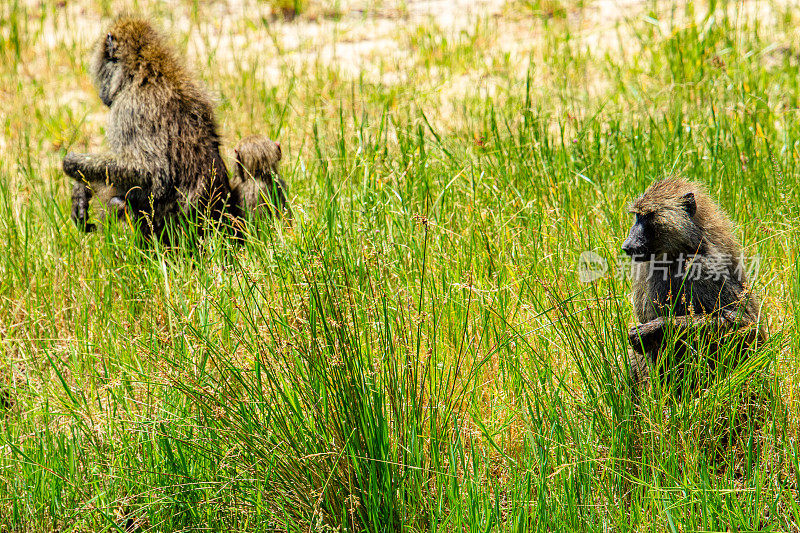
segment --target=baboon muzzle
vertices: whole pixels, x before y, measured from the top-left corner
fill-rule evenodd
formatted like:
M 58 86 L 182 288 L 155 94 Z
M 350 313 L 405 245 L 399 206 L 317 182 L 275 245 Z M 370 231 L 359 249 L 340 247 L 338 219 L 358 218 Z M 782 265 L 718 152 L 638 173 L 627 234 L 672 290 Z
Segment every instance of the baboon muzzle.
M 635 261 L 648 261 L 648 249 L 645 240 L 645 233 L 640 224 L 635 224 L 631 229 L 629 235 L 623 243 L 622 246 L 622 250 Z

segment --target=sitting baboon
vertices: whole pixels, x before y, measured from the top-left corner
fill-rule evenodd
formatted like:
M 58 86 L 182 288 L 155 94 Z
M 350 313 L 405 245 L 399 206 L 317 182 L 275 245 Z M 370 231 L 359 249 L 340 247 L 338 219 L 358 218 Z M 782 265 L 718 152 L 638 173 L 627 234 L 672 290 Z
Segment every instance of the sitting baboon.
M 100 154 L 68 153 L 63 161 L 64 172 L 75 180 L 72 196 L 72 218 L 83 230 L 90 231 L 94 226 L 88 223 L 88 206 L 94 190 L 108 185 L 113 188 L 111 209 L 121 213 L 120 204 L 127 205 L 128 211 L 144 235 L 161 235 L 167 221 L 180 217 L 220 221 L 226 213 L 236 220 L 240 215 L 239 206 L 232 200 L 226 167 L 219 150 L 220 143 L 212 104 L 209 98 L 196 84 L 163 38 L 146 20 L 121 16 L 96 44 L 91 64 L 91 73 L 101 99 L 111 110 L 106 128 L 108 151 Z
M 284 180 L 280 178 L 278 166 L 282 156 L 281 145 L 261 135 L 252 135 L 241 140 L 235 149 L 235 172 L 236 178 L 232 184 L 235 200 L 243 210 L 255 215 L 263 213 L 280 217 L 285 212 L 288 218 L 291 218 L 291 212 L 286 200 L 287 189 Z
M 711 358 L 703 364 L 712 371 L 719 362 L 715 360 L 716 350 L 734 334 L 738 340 L 737 357 L 746 356 L 744 349 L 765 338 L 765 331 L 759 324 L 759 301 L 750 291 L 743 266 L 742 249 L 732 233 L 732 223 L 709 196 L 700 184 L 676 178 L 669 178 L 653 184 L 629 206 L 636 219 L 622 248 L 633 260 L 632 301 L 639 324 L 630 330 L 630 367 L 634 384 L 642 383 L 649 377 L 651 368 L 657 364 L 662 377 L 668 372 L 673 372 L 679 383 L 683 378 L 683 360 L 691 350 L 685 342 L 702 340 Z M 668 335 L 680 342 L 670 362 L 663 361 L 662 342 Z

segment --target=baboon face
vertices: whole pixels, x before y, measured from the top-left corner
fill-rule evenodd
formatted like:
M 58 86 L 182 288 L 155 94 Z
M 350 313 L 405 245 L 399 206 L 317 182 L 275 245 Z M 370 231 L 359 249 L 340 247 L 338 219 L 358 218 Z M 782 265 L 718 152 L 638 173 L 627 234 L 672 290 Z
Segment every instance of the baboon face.
M 118 44 L 111 31 L 98 43 L 93 62 L 92 72 L 99 95 L 103 103 L 110 108 L 114 99 L 121 89 L 124 82 L 124 74 L 122 69 L 119 64 L 118 53 L 119 55 Z
M 150 73 L 139 72 L 141 66 L 154 59 L 157 54 L 163 54 L 160 37 L 148 23 L 142 20 L 123 18 L 116 21 L 105 35 L 100 38 L 95 45 L 91 68 L 91 72 L 100 97 L 104 104 L 110 107 L 115 99 L 126 86 L 134 82 L 134 76 L 144 76 Z
M 633 204 L 630 210 L 636 217 L 628 236 L 622 246 L 623 251 L 635 261 L 648 261 L 655 256 L 670 256 L 682 253 L 697 253 L 701 239 L 701 233 L 693 220 L 696 210 L 695 196 L 690 192 L 676 198 L 668 198 L 656 199 L 647 197 L 647 193 Z
M 654 213 L 649 213 L 645 214 L 635 213 L 635 222 L 631 228 L 628 236 L 622 246 L 623 251 L 635 260 L 647 260 L 652 253 L 651 249 L 655 234 L 655 228 L 653 223 Z

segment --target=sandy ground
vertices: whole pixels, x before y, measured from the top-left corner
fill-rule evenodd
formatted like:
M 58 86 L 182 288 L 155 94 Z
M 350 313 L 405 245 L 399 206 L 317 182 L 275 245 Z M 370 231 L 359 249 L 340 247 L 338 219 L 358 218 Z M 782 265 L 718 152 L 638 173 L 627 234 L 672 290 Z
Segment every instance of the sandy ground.
M 130 12 L 145 13 L 156 18 L 165 30 L 186 39 L 186 52 L 196 60 L 213 54 L 217 69 L 232 69 L 257 64 L 266 81 L 280 75 L 280 67 L 292 62 L 300 67 L 310 61 L 335 67 L 346 76 L 367 76 L 370 81 L 385 83 L 408 83 L 406 66 L 412 59 L 406 36 L 419 27 L 431 27 L 445 35 L 456 36 L 461 32 L 474 33 L 477 24 L 487 24 L 493 32 L 492 56 L 499 57 L 507 53 L 512 63 L 525 64 L 542 44 L 541 26 L 549 20 L 569 30 L 572 39 L 593 54 L 636 53 L 630 41 L 629 22 L 645 20 L 657 26 L 667 36 L 673 17 L 686 17 L 678 1 L 657 2 L 661 16 L 656 19 L 648 18 L 654 3 L 641 0 L 413 0 L 397 1 L 365 0 L 308 0 L 308 9 L 295 20 L 287 21 L 273 12 L 272 2 L 261 0 L 204 0 L 198 4 L 182 1 L 157 2 L 150 0 L 137 2 L 113 1 L 104 7 L 88 0 L 63 0 L 53 3 L 40 0 L 22 0 L 31 15 L 44 8 L 63 11 L 65 16 L 50 18 L 36 46 L 51 49 L 74 46 L 88 48 L 103 26 L 117 13 Z M 728 6 L 743 15 L 757 17 L 762 25 L 767 25 L 778 9 L 800 5 L 799 0 L 741 0 Z M 702 8 L 695 8 L 697 20 L 703 20 L 705 13 Z
M 572 41 L 592 55 L 637 53 L 635 39 L 630 39 L 632 24 L 644 22 L 658 26 L 664 36 L 668 35 L 674 18 L 686 17 L 685 11 L 672 1 L 658 3 L 659 16 L 655 19 L 648 17 L 654 3 L 641 0 L 540 0 L 536 2 L 517 0 L 417 0 L 395 1 L 365 0 L 309 0 L 307 11 L 293 21 L 287 21 L 274 13 L 270 2 L 263 0 L 202 0 L 196 11 L 192 2 L 156 2 L 145 0 L 137 4 L 137 11 L 150 14 L 180 41 L 184 37 L 187 52 L 197 63 L 213 54 L 215 67 L 230 72 L 255 65 L 257 74 L 267 83 L 280 83 L 281 69 L 291 64 L 299 69 L 313 61 L 336 69 L 345 77 L 363 77 L 372 82 L 387 84 L 408 83 L 409 66 L 415 59 L 408 43 L 408 36 L 420 28 L 432 28 L 443 35 L 457 38 L 461 32 L 474 34 L 482 23 L 492 38 L 490 59 L 508 56 L 509 63 L 524 69 L 542 48 L 543 24 L 559 24 L 569 31 Z M 63 0 L 56 8 L 66 12 L 65 23 L 56 24 L 51 20 L 38 45 L 51 48 L 69 46 L 88 48 L 108 19 L 116 13 L 131 12 L 131 3 L 122 1 L 112 2 L 105 11 L 89 0 Z M 768 24 L 778 8 L 799 4 L 797 0 L 744 0 L 730 4 L 729 8 Z M 486 76 L 481 71 L 447 80 L 445 92 L 472 86 Z M 702 8 L 695 8 L 695 18 L 702 21 L 706 14 Z M 26 0 L 32 12 L 42 4 L 37 0 Z
M 217 68 L 240 68 L 256 62 L 266 78 L 277 76 L 281 65 L 291 62 L 301 66 L 310 60 L 338 68 L 345 76 L 367 76 L 373 81 L 385 83 L 406 83 L 404 66 L 412 59 L 405 37 L 420 26 L 434 28 L 443 35 L 458 36 L 460 32 L 473 33 L 477 24 L 486 23 L 493 32 L 494 46 L 491 55 L 509 54 L 511 61 L 525 61 L 541 42 L 541 21 L 551 18 L 568 26 L 588 48 L 596 52 L 619 49 L 620 21 L 642 17 L 647 3 L 641 0 L 588 0 L 580 7 L 568 7 L 578 2 L 543 0 L 541 4 L 566 7 L 554 15 L 535 10 L 516 0 L 455 0 L 359 1 L 343 0 L 335 2 L 310 0 L 307 11 L 291 22 L 275 14 L 269 2 L 262 0 L 201 1 L 198 16 L 189 2 L 139 2 L 135 12 L 129 2 L 112 2 L 108 10 L 86 0 L 59 2 L 54 9 L 64 11 L 64 17 L 50 18 L 37 46 L 51 49 L 75 46 L 88 49 L 100 30 L 114 14 L 125 12 L 147 13 L 158 20 L 163 29 L 180 37 L 187 36 L 186 49 L 190 56 L 201 59 L 213 53 Z M 34 14 L 43 4 L 36 0 L 26 0 L 26 7 Z
M 140 13 L 152 18 L 188 56 L 189 62 L 208 82 L 218 71 L 235 78 L 245 70 L 269 88 L 286 84 L 287 72 L 320 72 L 319 65 L 336 72 L 342 80 L 362 80 L 387 86 L 413 85 L 415 90 L 431 96 L 439 124 L 444 124 L 454 108 L 467 95 L 493 96 L 512 79 L 519 83 L 531 69 L 534 90 L 542 94 L 552 90 L 555 75 L 540 67 L 560 30 L 569 35 L 569 49 L 600 61 L 584 62 L 575 78 L 582 99 L 601 99 L 614 82 L 598 65 L 607 55 L 626 62 L 641 51 L 634 33 L 644 25 L 653 25 L 664 38 L 691 16 L 703 24 L 707 13 L 696 5 L 693 16 L 673 1 L 653 2 L 641 0 L 308 0 L 308 10 L 290 22 L 274 12 L 268 0 L 210 0 L 157 2 L 153 0 L 96 2 L 89 0 L 21 0 L 21 4 L 35 25 L 44 11 L 43 29 L 30 44 L 37 52 L 19 67 L 20 75 L 39 79 L 53 97 L 52 104 L 71 109 L 76 116 L 84 116 L 84 125 L 98 131 L 104 120 L 104 110 L 97 105 L 86 115 L 88 102 L 96 102 L 96 95 L 87 76 L 80 76 L 80 86 L 65 86 L 64 81 L 76 68 L 63 58 L 78 57 L 85 63 L 89 48 L 112 18 L 119 13 Z M 433 35 L 427 46 L 436 46 L 436 39 L 479 41 L 468 53 L 477 56 L 464 62 L 465 68 L 450 69 L 448 64 L 420 67 L 420 52 L 411 41 Z M 800 6 L 800 0 L 740 0 L 727 6 L 740 17 L 755 18 L 766 28 L 782 9 Z M 776 37 L 787 44 L 798 41 L 798 35 Z M 0 150 L 7 143 L 0 132 Z

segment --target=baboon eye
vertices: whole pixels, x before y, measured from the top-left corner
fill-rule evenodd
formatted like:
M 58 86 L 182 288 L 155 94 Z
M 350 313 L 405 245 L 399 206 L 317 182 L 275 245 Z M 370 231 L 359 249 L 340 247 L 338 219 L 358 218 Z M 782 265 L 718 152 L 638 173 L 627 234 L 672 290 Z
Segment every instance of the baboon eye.
M 637 213 L 636 216 L 636 223 L 639 224 L 648 224 L 652 223 L 653 219 L 653 213 Z

